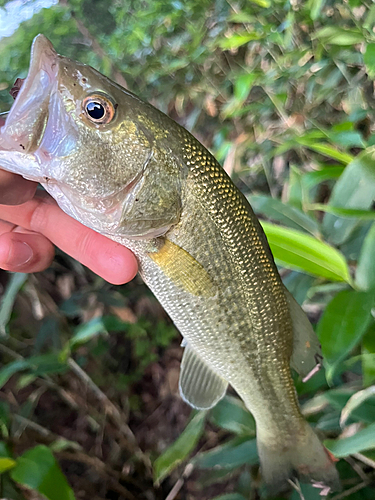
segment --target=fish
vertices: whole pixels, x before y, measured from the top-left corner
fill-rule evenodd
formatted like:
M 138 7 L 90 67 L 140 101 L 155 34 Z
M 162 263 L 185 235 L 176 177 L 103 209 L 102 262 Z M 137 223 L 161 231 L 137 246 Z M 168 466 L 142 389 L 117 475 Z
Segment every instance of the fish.
M 179 384 L 181 397 L 195 409 L 210 409 L 225 396 L 229 384 L 235 390 L 255 419 L 258 451 L 263 479 L 270 492 L 281 491 L 292 477 L 333 490 L 340 489 L 339 477 L 332 458 L 301 414 L 291 373 L 291 367 L 304 377 L 315 369 L 321 358 L 320 345 L 308 318 L 282 282 L 263 230 L 249 203 L 209 151 L 186 130 L 160 111 L 92 68 L 57 54 L 53 46 L 45 36 L 39 34 L 33 41 L 28 77 L 16 87 L 15 100 L 0 133 L 0 166 L 4 169 L 40 183 L 66 213 L 92 229 L 129 248 L 137 257 L 140 275 L 168 313 L 183 337 L 183 348 Z

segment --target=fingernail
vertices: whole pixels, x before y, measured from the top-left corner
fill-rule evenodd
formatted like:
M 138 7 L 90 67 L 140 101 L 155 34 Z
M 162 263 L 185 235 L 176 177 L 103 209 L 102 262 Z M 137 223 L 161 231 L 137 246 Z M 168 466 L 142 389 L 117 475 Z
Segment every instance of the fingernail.
M 13 241 L 9 254 L 7 264 L 14 267 L 18 267 L 22 266 L 26 264 L 31 260 L 33 256 L 33 252 L 31 247 L 25 242 L 17 241 Z

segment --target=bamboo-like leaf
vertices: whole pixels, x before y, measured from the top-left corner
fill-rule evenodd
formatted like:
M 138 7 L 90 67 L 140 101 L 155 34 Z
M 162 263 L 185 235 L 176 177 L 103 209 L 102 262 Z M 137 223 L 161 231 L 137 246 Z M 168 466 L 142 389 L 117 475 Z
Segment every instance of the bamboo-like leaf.
M 220 40 L 218 44 L 221 49 L 227 50 L 236 49 L 241 46 L 251 41 L 258 40 L 262 37 L 257 33 L 252 33 L 244 32 L 242 33 L 236 33 L 229 37 L 224 39 Z
M 62 473 L 52 453 L 48 447 L 41 445 L 33 448 L 25 452 L 22 456 L 17 459 L 17 464 L 10 472 L 12 479 L 16 482 L 22 485 L 35 490 L 45 497 L 49 500 L 75 500 L 74 494 L 65 477 Z
M 364 54 L 364 62 L 366 66 L 367 71 L 372 79 L 373 78 L 375 77 L 375 43 L 368 43 L 366 47 Z
M 375 211 L 354 209 L 347 208 L 321 204 L 312 204 L 307 207 L 309 211 L 310 210 L 314 210 L 321 211 L 332 214 L 337 215 L 341 217 L 347 218 L 351 218 L 365 220 L 375 220 Z
M 255 435 L 255 422 L 253 417 L 246 408 L 244 404 L 240 399 L 227 395 L 210 411 L 209 420 L 217 426 L 240 435 Z
M 4 457 L 0 458 L 0 474 L 1 474 L 11 469 L 16 465 L 16 461 L 10 458 L 9 458 Z
M 366 332 L 372 318 L 371 313 L 375 298 L 372 293 L 359 292 L 352 290 L 346 290 L 337 294 L 327 306 L 318 325 L 317 332 L 319 338 L 322 345 L 322 350 L 325 361 L 328 366 L 327 375 L 327 379 L 331 379 L 339 363 L 344 359 L 360 341 Z
M 337 179 L 341 176 L 345 168 L 342 164 L 341 166 L 335 166 L 325 167 L 320 170 L 305 173 L 302 177 L 302 182 L 306 189 L 310 189 L 319 184 L 328 180 Z
M 24 273 L 12 273 L 10 278 L 9 283 L 1 300 L 0 307 L 0 336 L 4 336 L 8 333 L 6 329 L 13 309 L 14 302 L 18 292 L 26 280 L 28 275 Z
M 360 255 L 356 271 L 356 283 L 359 288 L 365 290 L 375 289 L 375 223 L 373 223 L 366 237 L 362 246 Z
M 361 31 L 354 29 L 349 29 L 343 28 L 336 26 L 326 26 L 316 31 L 312 37 L 314 39 L 318 39 L 326 43 L 341 46 L 349 46 L 355 44 L 360 43 L 364 41 L 364 37 Z
M 328 144 L 317 142 L 313 142 L 300 140 L 299 143 L 312 150 L 318 153 L 333 159 L 337 160 L 337 161 L 346 165 L 352 161 L 354 157 L 347 153 L 342 152 L 338 150 L 334 147 Z
M 228 493 L 230 494 L 221 495 L 212 499 L 213 500 L 246 500 L 245 497 L 238 493 Z
M 343 427 L 350 416 L 353 412 L 358 407 L 369 398 L 375 395 L 375 386 L 371 386 L 354 394 L 348 401 L 342 410 L 340 418 L 340 425 Z
M 331 246 L 309 235 L 293 229 L 286 228 L 262 221 L 261 223 L 265 232 L 276 261 L 285 267 L 292 269 L 301 270 L 311 275 L 324 277 L 336 281 L 342 281 L 351 282 L 348 267 L 344 256 L 337 250 Z
M 87 342 L 94 337 L 100 334 L 104 333 L 108 333 L 101 317 L 96 317 L 91 320 L 81 325 L 77 328 L 75 333 L 70 340 L 70 348 Z
M 245 464 L 253 465 L 259 462 L 259 461 L 255 439 L 250 439 L 236 438 L 207 452 L 199 454 L 198 456 L 194 458 L 194 463 L 198 468 L 205 469 L 213 468 L 218 469 L 220 468 L 229 470 L 234 469 Z
M 154 461 L 154 479 L 156 483 L 161 482 L 166 476 L 186 459 L 196 445 L 203 432 L 206 413 L 205 411 L 200 411 L 193 417 L 185 429 L 177 440 L 160 456 Z
M 308 5 L 309 10 L 311 19 L 315 21 L 319 16 L 322 9 L 325 3 L 325 0 L 309 0 Z
M 335 440 L 328 440 L 324 441 L 324 444 L 333 455 L 340 458 L 348 456 L 355 453 L 359 453 L 363 451 L 368 450 L 375 448 L 375 422 L 364 429 L 349 437 Z
M 262 195 L 250 195 L 248 198 L 254 210 L 257 214 L 261 213 L 268 218 L 281 223 L 289 227 L 299 230 L 304 230 L 316 236 L 320 234 L 320 230 L 318 222 L 313 218 L 306 214 L 296 207 L 292 205 L 284 203 L 277 199 L 270 196 Z
M 364 210 L 368 210 L 371 206 L 375 197 L 375 146 L 367 149 L 352 161 L 347 167 L 335 185 L 330 198 L 330 206 L 338 207 L 347 209 Z M 328 213 L 323 217 L 323 229 L 328 238 L 335 244 L 340 245 L 348 239 L 358 223 L 358 219 L 350 219 Z
M 363 381 L 365 386 L 375 383 L 375 323 L 372 322 L 362 341 L 362 352 L 361 357 L 362 361 Z

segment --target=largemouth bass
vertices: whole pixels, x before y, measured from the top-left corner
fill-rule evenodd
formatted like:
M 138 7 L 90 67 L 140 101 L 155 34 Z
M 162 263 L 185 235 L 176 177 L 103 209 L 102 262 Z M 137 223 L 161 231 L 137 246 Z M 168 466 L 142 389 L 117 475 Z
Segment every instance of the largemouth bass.
M 184 351 L 180 376 L 180 391 L 184 400 L 197 409 L 209 409 L 223 397 L 230 383 L 256 419 L 257 441 L 263 478 L 272 491 L 280 490 L 293 475 L 335 489 L 339 486 L 338 474 L 329 455 L 301 414 L 291 376 L 290 365 L 304 376 L 315 367 L 320 355 L 320 347 L 311 325 L 300 307 L 283 285 L 263 231 L 249 204 L 214 158 L 192 135 L 161 112 L 91 68 L 57 54 L 49 41 L 41 34 L 34 41 L 29 72 L 20 89 L 0 134 L 0 164 L 2 168 L 41 183 L 64 211 L 84 224 L 131 249 L 137 257 L 141 276 L 162 304 L 183 336 Z

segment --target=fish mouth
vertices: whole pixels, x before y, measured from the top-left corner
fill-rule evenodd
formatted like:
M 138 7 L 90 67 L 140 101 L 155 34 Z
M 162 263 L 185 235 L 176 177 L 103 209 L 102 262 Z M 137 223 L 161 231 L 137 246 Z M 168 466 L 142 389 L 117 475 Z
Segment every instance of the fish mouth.
M 44 130 L 48 119 L 48 111 L 51 94 L 57 81 L 58 67 L 58 56 L 51 43 L 45 36 L 40 34 L 34 40 L 31 51 L 31 59 L 28 74 L 15 97 L 15 101 L 9 112 L 4 125 L 0 130 L 0 151 L 13 151 L 23 153 L 33 153 L 38 147 L 43 137 Z M 2 161 L 1 166 L 7 168 Z

